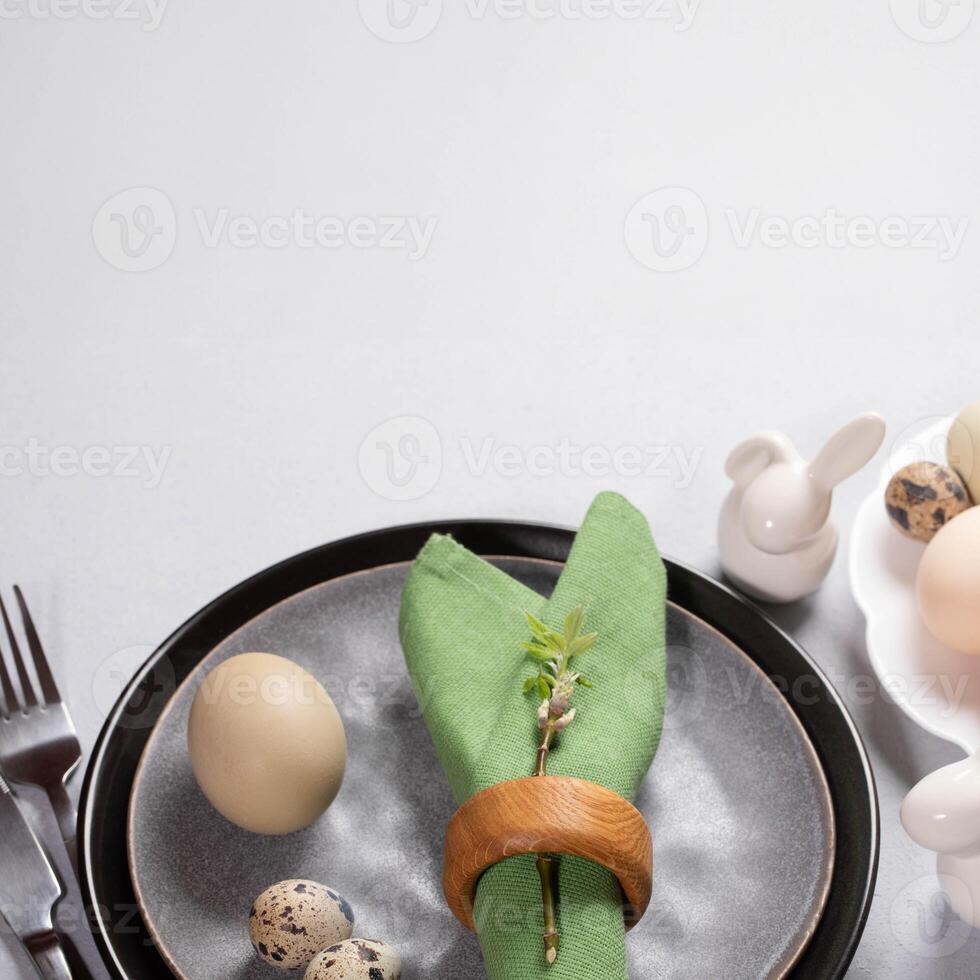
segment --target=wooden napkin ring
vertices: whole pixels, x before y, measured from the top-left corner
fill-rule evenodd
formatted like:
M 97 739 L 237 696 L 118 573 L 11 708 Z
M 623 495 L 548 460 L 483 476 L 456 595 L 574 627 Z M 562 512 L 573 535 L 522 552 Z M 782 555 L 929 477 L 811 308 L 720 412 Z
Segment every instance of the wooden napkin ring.
M 496 863 L 516 855 L 544 853 L 574 855 L 604 866 L 618 878 L 626 900 L 625 915 L 628 930 L 641 919 L 651 899 L 653 852 L 651 833 L 641 813 L 628 801 L 604 787 L 582 779 L 557 776 L 541 776 L 505 781 L 478 793 L 460 807 L 450 821 L 446 833 L 443 883 L 445 896 L 452 912 L 470 931 L 475 931 L 473 913 L 477 885 L 481 874 Z

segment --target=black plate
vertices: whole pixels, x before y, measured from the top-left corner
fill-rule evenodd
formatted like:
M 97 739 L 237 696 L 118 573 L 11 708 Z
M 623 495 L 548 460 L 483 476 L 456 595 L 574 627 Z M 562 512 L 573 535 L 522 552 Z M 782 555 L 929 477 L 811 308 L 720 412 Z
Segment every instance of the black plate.
M 154 948 L 138 911 L 129 872 L 126 847 L 128 804 L 135 771 L 150 732 L 171 694 L 207 653 L 232 632 L 274 604 L 312 586 L 350 572 L 413 559 L 432 532 L 449 533 L 478 554 L 565 560 L 575 533 L 548 526 L 486 521 L 468 521 L 408 526 L 363 534 L 305 552 L 255 575 L 212 602 L 163 643 L 133 679 L 110 714 L 96 744 L 83 786 L 80 819 L 80 871 L 86 904 L 92 907 L 97 939 L 111 973 L 121 980 L 172 980 L 172 974 Z M 860 940 L 871 904 L 877 868 L 879 837 L 877 798 L 871 768 L 858 733 L 838 695 L 809 656 L 750 603 L 704 575 L 668 559 L 669 598 L 725 635 L 754 658 L 780 689 L 805 728 L 819 756 L 833 797 L 837 830 L 835 866 L 826 908 L 811 942 L 790 976 L 797 978 L 843 978 Z

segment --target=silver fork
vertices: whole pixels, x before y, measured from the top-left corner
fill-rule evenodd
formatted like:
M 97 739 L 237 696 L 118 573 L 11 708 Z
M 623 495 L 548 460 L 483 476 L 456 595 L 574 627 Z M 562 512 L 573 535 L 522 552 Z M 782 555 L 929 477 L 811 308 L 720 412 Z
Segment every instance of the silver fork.
M 73 723 L 60 695 L 20 588 L 15 585 L 14 590 L 28 646 L 41 691 L 36 691 L 30 677 L 5 605 L 0 597 L 0 610 L 22 697 L 18 698 L 8 668 L 0 649 L 0 770 L 10 781 L 41 787 L 48 796 L 73 867 L 77 871 L 76 835 L 77 813 L 66 788 L 66 782 L 77 767 L 81 758 L 81 749 Z

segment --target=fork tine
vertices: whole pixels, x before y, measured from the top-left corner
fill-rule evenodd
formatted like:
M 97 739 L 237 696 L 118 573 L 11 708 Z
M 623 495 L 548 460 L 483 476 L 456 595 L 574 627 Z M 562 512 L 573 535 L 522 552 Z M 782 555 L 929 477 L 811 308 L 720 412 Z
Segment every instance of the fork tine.
M 15 585 L 14 590 L 20 610 L 25 632 L 45 701 L 49 705 L 61 703 L 61 698 L 27 605 L 19 586 Z
M 37 701 L 31 681 L 26 669 L 5 605 L 0 596 L 0 610 L 13 656 L 22 691 L 24 708 L 28 709 L 37 706 Z
M 0 699 L 0 715 L 7 716 L 19 710 L 19 705 L 16 693 L 13 687 L 9 673 L 1 651 L 0 654 L 0 689 L 2 689 L 2 699 Z

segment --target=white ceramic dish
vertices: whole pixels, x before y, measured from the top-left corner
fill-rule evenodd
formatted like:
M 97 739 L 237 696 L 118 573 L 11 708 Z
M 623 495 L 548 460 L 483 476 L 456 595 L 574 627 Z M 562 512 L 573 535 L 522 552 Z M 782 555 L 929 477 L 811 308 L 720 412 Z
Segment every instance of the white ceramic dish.
M 849 557 L 850 580 L 855 599 L 866 617 L 868 655 L 878 680 L 894 700 L 918 725 L 935 735 L 952 742 L 969 754 L 980 748 L 980 658 L 959 654 L 940 643 L 923 626 L 915 600 L 915 576 L 925 545 L 905 538 L 891 525 L 884 507 L 885 488 L 892 475 L 903 466 L 921 459 L 944 463 L 943 448 L 951 420 L 938 420 L 900 441 L 884 464 L 877 486 L 861 505 L 852 532 Z
M 854 525 L 850 549 L 850 576 L 853 593 L 867 620 L 867 644 L 870 662 L 880 682 L 896 702 L 922 728 L 959 746 L 968 757 L 927 776 L 907 795 L 901 810 L 902 823 L 910 837 L 922 846 L 937 852 L 937 874 L 953 910 L 964 921 L 980 929 L 980 657 L 959 654 L 943 645 L 928 632 L 918 612 L 915 591 L 917 567 L 927 545 L 905 538 L 891 524 L 884 507 L 884 494 L 891 476 L 900 468 L 915 461 L 945 462 L 945 443 L 952 420 L 938 420 L 900 441 L 886 462 L 875 490 L 863 502 Z

